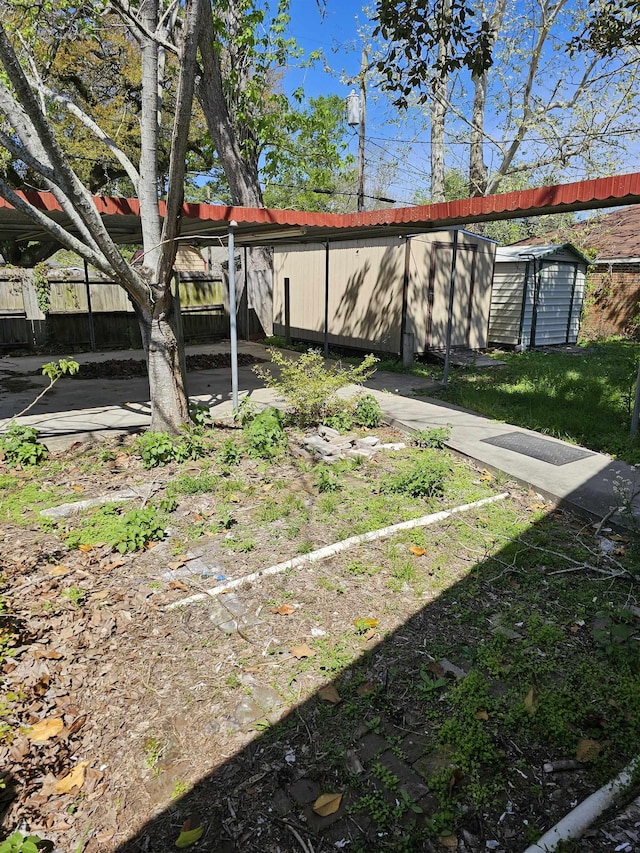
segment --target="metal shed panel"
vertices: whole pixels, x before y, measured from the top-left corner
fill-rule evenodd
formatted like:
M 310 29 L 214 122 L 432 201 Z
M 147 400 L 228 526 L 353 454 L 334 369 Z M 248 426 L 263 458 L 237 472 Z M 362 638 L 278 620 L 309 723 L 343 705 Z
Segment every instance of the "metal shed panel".
M 515 246 L 497 250 L 491 311 L 490 342 L 523 347 L 575 343 L 578 335 L 585 286 L 586 258 L 569 246 L 551 246 L 537 247 Z M 518 335 L 514 335 L 514 302 L 521 306 L 521 319 Z M 522 294 L 516 301 L 517 289 Z
M 329 245 L 328 339 L 331 344 L 383 352 L 401 352 L 403 331 L 414 334 L 415 352 L 445 347 L 453 235 L 453 231 L 443 231 L 406 238 L 389 237 L 333 243 Z M 290 330 L 293 337 L 320 343 L 324 338 L 324 312 L 326 247 L 315 244 L 279 246 L 274 249 L 274 332 L 284 334 L 284 277 L 290 279 Z M 482 237 L 459 231 L 454 308 L 453 345 L 484 349 L 488 340 L 488 317 L 495 244 Z M 406 273 L 406 327 L 401 324 Z
M 496 266 L 491 297 L 489 336 L 490 342 L 515 346 L 520 343 L 520 330 L 524 292 L 523 283 L 526 272 L 526 263 L 502 263 Z

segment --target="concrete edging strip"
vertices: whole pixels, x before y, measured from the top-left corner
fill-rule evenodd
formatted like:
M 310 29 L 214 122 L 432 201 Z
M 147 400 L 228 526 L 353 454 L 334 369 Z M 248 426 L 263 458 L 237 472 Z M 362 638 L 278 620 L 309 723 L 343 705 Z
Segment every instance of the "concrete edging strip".
M 362 543 L 387 537 L 400 531 L 432 525 L 457 514 L 505 499 L 510 495 L 507 491 L 497 495 L 453 508 L 406 521 L 370 532 L 354 536 L 304 555 L 286 561 L 233 580 L 201 593 L 195 594 L 179 601 L 171 603 L 165 607 L 166 612 L 204 600 L 208 597 L 215 597 L 238 587 L 258 580 L 262 578 L 322 560 Z

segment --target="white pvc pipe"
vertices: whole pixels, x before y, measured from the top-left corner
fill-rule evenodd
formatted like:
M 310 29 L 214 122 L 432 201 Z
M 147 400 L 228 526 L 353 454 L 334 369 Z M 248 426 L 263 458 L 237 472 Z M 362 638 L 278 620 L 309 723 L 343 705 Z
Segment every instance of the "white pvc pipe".
M 586 799 L 543 835 L 539 841 L 526 849 L 523 853 L 552 853 L 560 842 L 581 837 L 584 833 L 601 814 L 612 805 L 623 790 L 629 786 L 634 772 L 640 768 L 640 757 L 637 757 L 615 778 Z
M 279 573 L 327 558 L 362 543 L 387 537 L 400 531 L 432 525 L 453 515 L 502 500 L 508 497 L 507 492 L 453 508 L 395 524 L 381 529 L 354 536 L 304 555 L 283 562 L 215 587 L 203 593 L 199 593 L 168 605 L 165 609 L 171 610 L 223 594 L 248 582 L 252 583 L 260 578 Z

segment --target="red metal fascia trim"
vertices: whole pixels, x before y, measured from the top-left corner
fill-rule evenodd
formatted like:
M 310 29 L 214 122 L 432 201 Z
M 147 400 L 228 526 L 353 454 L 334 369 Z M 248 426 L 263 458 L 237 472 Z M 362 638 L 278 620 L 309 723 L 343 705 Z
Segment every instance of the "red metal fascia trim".
M 576 204 L 585 205 L 591 201 L 618 200 L 621 205 L 640 196 L 640 172 L 483 197 L 404 208 L 397 208 L 349 214 L 337 214 L 186 203 L 181 210 L 184 218 L 220 222 L 236 221 L 245 224 L 343 229 L 374 225 L 409 225 L 413 223 L 440 223 L 444 221 L 463 222 L 493 214 L 520 211 L 524 214 L 537 208 L 565 207 Z M 102 215 L 119 215 L 140 216 L 140 207 L 138 199 L 103 197 L 92 197 L 97 210 Z M 31 191 L 17 191 L 27 202 L 44 211 L 62 211 L 53 193 Z M 12 208 L 11 204 L 0 197 L 0 207 Z M 160 202 L 160 216 L 165 214 L 165 204 Z

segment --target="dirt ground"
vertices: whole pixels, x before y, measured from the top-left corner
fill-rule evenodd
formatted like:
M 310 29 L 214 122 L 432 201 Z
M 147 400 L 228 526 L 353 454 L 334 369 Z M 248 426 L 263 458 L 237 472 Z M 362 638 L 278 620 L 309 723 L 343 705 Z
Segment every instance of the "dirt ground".
M 70 548 L 56 525 L 42 523 L 38 507 L 107 496 L 134 486 L 141 508 L 166 495 L 170 482 L 188 483 L 212 471 L 202 460 L 145 470 L 127 440 L 106 450 L 80 446 L 51 460 L 20 520 L 4 513 L 0 529 L 4 598 L 2 628 L 11 649 L 3 664 L 5 698 L 0 711 L 4 828 L 36 833 L 62 852 L 169 851 L 180 841 L 213 853 L 415 850 L 520 851 L 630 758 L 639 724 L 627 686 L 623 697 L 609 687 L 610 706 L 576 710 L 566 733 L 564 705 L 542 722 L 545 699 L 559 686 L 570 695 L 573 655 L 594 656 L 593 581 L 568 572 L 563 556 L 579 545 L 595 573 L 598 595 L 635 608 L 635 584 L 624 565 L 624 542 L 616 559 L 602 556 L 591 528 L 531 495 L 456 461 L 454 491 L 438 500 L 402 506 L 374 491 L 368 501 L 348 500 L 364 468 L 345 470 L 343 487 L 319 492 L 317 473 L 297 452 L 269 463 L 247 458 L 235 462 L 211 491 L 178 492 L 164 540 L 129 554 L 97 542 Z M 375 511 L 385 523 L 500 494 L 506 488 L 508 497 L 385 540 L 361 544 L 326 560 L 255 578 L 230 591 L 174 608 L 185 599 L 368 529 Z M 632 828 L 632 819 L 608 839 L 594 831 L 579 849 L 613 850 Z M 403 452 L 367 462 L 376 483 L 393 476 Z M 34 473 L 0 465 L 5 484 L 31 484 Z M 510 645 L 524 645 L 518 663 L 506 663 Z M 237 433 L 221 430 L 221 442 Z M 383 429 L 385 439 L 403 438 Z

